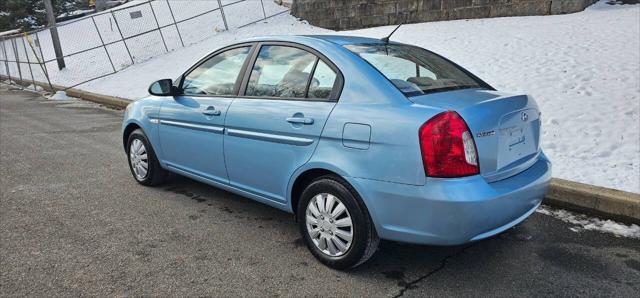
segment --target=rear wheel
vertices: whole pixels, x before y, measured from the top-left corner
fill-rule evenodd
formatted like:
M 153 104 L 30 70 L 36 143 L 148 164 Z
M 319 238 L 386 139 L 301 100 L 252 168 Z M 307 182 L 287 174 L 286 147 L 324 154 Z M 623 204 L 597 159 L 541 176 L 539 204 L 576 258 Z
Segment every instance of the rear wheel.
M 337 269 L 345 269 L 355 267 L 363 263 L 373 255 L 377 248 L 379 239 L 366 208 L 355 192 L 346 182 L 336 175 L 329 175 L 318 178 L 305 189 L 299 202 L 297 212 L 301 234 L 308 248 L 319 261 L 328 266 Z
M 159 184 L 164 181 L 167 175 L 167 172 L 161 168 L 154 152 L 145 134 L 140 129 L 136 129 L 129 135 L 127 145 L 127 153 L 129 165 L 132 174 L 136 181 L 141 184 L 147 186 L 151 186 Z

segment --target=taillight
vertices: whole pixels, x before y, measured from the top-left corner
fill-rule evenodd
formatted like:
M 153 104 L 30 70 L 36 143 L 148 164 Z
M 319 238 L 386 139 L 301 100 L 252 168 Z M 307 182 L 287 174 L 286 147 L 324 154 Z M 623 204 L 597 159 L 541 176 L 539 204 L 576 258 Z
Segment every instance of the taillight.
M 419 137 L 424 168 L 426 176 L 447 178 L 468 176 L 478 174 L 479 170 L 478 160 L 476 147 L 471 133 L 468 127 L 462 118 L 455 111 L 446 111 L 435 116 L 422 125 L 419 131 Z

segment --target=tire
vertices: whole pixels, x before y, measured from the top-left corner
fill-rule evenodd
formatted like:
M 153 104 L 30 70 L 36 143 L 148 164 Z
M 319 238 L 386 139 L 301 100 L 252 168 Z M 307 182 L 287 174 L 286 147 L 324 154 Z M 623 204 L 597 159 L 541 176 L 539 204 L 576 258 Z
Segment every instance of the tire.
M 126 148 L 127 157 L 130 170 L 135 180 L 139 183 L 146 186 L 152 186 L 160 184 L 167 178 L 168 172 L 163 169 L 162 168 L 159 163 L 152 147 L 146 136 L 141 129 L 136 129 L 129 135 Z M 133 154 L 132 153 L 132 146 L 136 146 L 140 144 L 143 146 L 144 153 L 146 153 L 146 157 L 140 150 Z M 142 174 L 141 167 L 144 168 L 145 161 L 147 166 L 146 173 Z M 136 167 L 137 164 L 140 167 Z
M 375 252 L 379 244 L 379 240 L 374 226 L 367 210 L 357 193 L 348 183 L 338 176 L 334 175 L 326 175 L 316 179 L 305 188 L 299 201 L 297 209 L 297 215 L 300 231 L 308 249 L 322 263 L 329 267 L 340 270 L 353 268 L 367 261 Z M 350 218 L 351 226 L 346 225 L 350 222 L 344 218 Z M 351 234 L 351 243 L 347 241 Z M 327 208 L 328 202 L 332 205 Z

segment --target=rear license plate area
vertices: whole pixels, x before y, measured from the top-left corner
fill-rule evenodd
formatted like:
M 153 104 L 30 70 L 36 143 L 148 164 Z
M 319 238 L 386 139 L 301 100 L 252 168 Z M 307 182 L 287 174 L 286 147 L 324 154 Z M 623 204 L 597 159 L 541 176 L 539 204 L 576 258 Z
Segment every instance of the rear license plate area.
M 507 166 L 527 156 L 537 153 L 538 149 L 538 138 L 540 125 L 538 112 L 534 109 L 527 109 L 529 110 L 520 111 L 505 115 L 502 119 L 500 126 L 499 133 L 498 162 L 497 166 L 500 168 Z

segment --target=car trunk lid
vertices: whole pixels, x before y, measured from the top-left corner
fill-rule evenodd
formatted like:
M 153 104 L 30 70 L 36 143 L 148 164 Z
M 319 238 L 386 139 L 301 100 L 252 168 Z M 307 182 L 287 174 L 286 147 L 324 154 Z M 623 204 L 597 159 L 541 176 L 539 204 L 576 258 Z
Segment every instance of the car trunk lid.
M 466 122 L 474 138 L 477 149 L 481 175 L 490 181 L 495 181 L 509 177 L 523 171 L 534 163 L 540 151 L 540 115 L 538 107 L 534 100 L 526 95 L 514 95 L 483 89 L 466 89 L 409 97 L 409 99 L 416 104 L 434 107 L 457 112 Z

